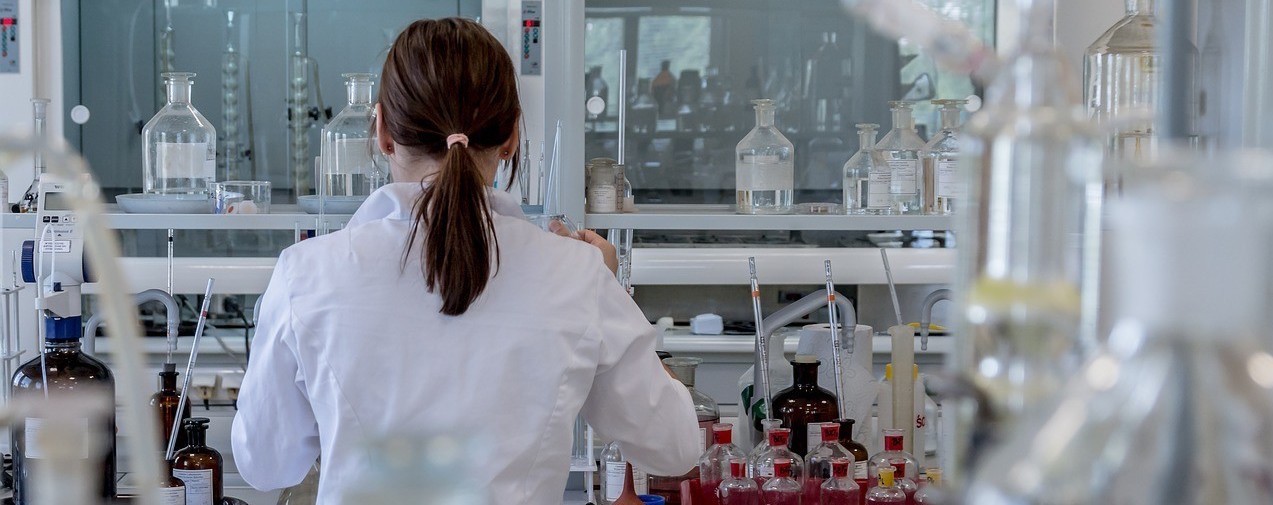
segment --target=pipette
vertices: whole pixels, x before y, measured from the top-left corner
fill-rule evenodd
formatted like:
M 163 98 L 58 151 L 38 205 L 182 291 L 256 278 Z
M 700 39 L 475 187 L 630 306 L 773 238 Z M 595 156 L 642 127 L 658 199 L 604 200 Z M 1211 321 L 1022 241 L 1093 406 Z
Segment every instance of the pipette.
M 207 284 L 204 297 L 201 306 L 189 359 L 178 404 L 175 411 L 179 413 L 183 412 L 188 401 L 188 393 L 190 389 L 193 367 L 196 362 L 199 350 L 199 345 L 206 326 L 209 303 L 211 299 L 211 293 L 215 278 L 209 278 Z M 177 436 L 181 427 L 182 415 L 176 415 L 165 453 L 165 460 L 170 462 L 173 458 Z
M 896 288 L 887 256 L 887 249 L 881 248 L 880 250 L 885 271 L 887 281 L 894 310 L 897 323 L 898 326 L 904 325 L 902 318 L 899 301 L 897 295 Z
M 832 343 L 833 370 L 835 375 L 835 392 L 837 397 L 838 419 L 848 418 L 849 409 L 846 405 L 846 399 L 842 385 L 843 377 L 841 332 L 838 323 L 836 300 L 836 293 L 833 280 L 831 260 L 827 259 L 824 263 L 826 283 L 828 318 L 830 329 L 830 336 Z
M 763 390 L 766 419 L 774 418 L 771 406 L 772 399 L 770 386 L 769 353 L 768 344 L 763 327 L 763 315 L 761 305 L 755 257 L 749 257 L 751 293 L 755 323 L 756 340 L 761 359 L 759 364 Z

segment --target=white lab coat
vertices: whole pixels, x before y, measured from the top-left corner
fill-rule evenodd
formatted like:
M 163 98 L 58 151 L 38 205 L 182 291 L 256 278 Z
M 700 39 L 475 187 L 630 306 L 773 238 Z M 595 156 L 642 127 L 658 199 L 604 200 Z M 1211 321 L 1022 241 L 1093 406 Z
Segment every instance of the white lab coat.
M 233 456 L 241 476 L 256 489 L 269 490 L 297 484 L 321 453 L 320 504 L 336 504 L 369 464 L 359 443 L 369 437 L 413 433 L 489 437 L 497 452 L 478 477 L 498 504 L 560 504 L 568 473 L 573 419 L 580 411 L 603 438 L 621 441 L 625 456 L 653 474 L 678 475 L 691 469 L 698 456 L 698 427 L 688 391 L 662 369 L 655 353 L 655 330 L 607 269 L 594 246 L 548 233 L 525 221 L 515 199 L 501 191 L 490 192 L 500 250 L 499 269 L 479 299 L 460 317 L 440 315 L 440 297 L 425 290 L 417 247 L 401 265 L 419 184 L 396 182 L 371 195 L 343 230 L 291 246 L 282 253 L 267 289 L 232 431 Z

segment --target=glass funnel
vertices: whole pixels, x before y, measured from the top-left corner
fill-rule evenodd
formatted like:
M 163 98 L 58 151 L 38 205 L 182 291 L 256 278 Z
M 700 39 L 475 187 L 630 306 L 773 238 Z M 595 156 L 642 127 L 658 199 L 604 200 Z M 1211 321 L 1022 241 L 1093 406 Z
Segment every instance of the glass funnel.
M 216 168 L 217 134 L 211 123 L 190 103 L 194 73 L 172 72 L 162 74 L 167 92 L 167 104 L 143 127 L 143 185 L 145 193 L 160 194 L 207 194 L 210 183 L 214 181 Z
M 738 144 L 736 150 L 736 178 L 737 212 L 743 214 L 784 214 L 792 211 L 794 187 L 794 146 L 775 126 L 775 101 L 766 99 L 752 100 L 756 113 L 756 125 Z
M 941 128 L 925 146 L 923 165 L 923 191 L 925 212 L 929 214 L 948 215 L 953 213 L 956 202 L 962 199 L 965 192 L 966 183 L 958 171 L 959 136 L 958 131 L 962 111 L 967 100 L 932 100 L 932 103 L 940 108 Z
M 859 139 L 859 150 L 845 164 L 843 168 L 844 178 L 844 208 L 848 214 L 893 214 L 889 189 L 891 182 L 891 174 L 886 161 L 875 147 L 879 124 L 857 124 Z
M 325 197 L 365 197 L 385 183 L 385 177 L 373 160 L 373 118 L 372 91 L 375 75 L 367 73 L 348 73 L 344 75 L 348 99 L 346 107 L 322 129 L 321 162 L 322 172 L 319 176 L 319 195 Z
M 895 213 L 908 214 L 917 214 L 922 213 L 920 198 L 922 188 L 919 180 L 920 164 L 920 153 L 925 147 L 924 140 L 916 133 L 913 111 L 913 103 L 905 101 L 891 101 L 890 106 L 893 118 L 893 129 L 876 144 L 876 148 L 888 164 L 891 176 L 889 189 L 892 209 Z
M 1055 395 L 1063 381 L 1081 365 L 1084 354 L 1097 346 L 1095 334 L 1102 195 L 1102 148 L 1087 118 L 1081 116 L 1077 90 L 1065 85 L 1076 82 L 1052 40 L 1053 0 L 1017 0 L 1023 27 L 1017 53 L 1005 61 L 999 74 L 987 90 L 986 108 L 971 118 L 964 130 L 960 166 L 969 182 L 967 208 L 960 223 L 960 260 L 956 296 L 960 307 L 959 330 L 952 370 L 967 374 L 988 399 L 983 406 L 999 424 L 984 421 L 976 425 L 980 435 L 994 436 L 1025 412 Z M 974 440 L 971 420 L 961 418 L 956 427 L 954 461 L 963 461 L 964 444 Z M 952 475 L 962 469 L 951 467 Z
M 1147 177 L 1129 186 L 1120 200 L 1110 203 L 1110 272 L 1116 323 L 1105 349 L 1070 378 L 1055 405 L 1040 411 L 986 457 L 970 484 L 967 503 L 1024 504 L 1046 503 L 1193 504 L 1273 503 L 1273 423 L 1273 356 L 1268 355 L 1267 331 L 1270 219 L 1268 199 L 1272 161 L 1265 155 L 1208 159 L 1196 153 L 1160 149 L 1160 160 L 1128 174 Z M 1222 240 L 1199 238 L 1199 229 L 1211 236 L 1243 236 L 1248 243 L 1236 248 Z

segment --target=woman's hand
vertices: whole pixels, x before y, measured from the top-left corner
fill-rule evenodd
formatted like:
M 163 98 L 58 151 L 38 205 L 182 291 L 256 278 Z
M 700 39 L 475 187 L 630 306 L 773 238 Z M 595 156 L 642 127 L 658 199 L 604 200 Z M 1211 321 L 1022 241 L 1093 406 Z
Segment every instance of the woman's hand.
M 569 229 L 559 221 L 552 221 L 549 226 L 550 231 L 563 237 L 574 238 L 587 243 L 599 249 L 603 255 L 603 259 L 606 265 L 613 273 L 617 273 L 618 265 L 618 261 L 616 248 L 607 240 L 591 230 L 582 230 L 576 234 L 572 235 Z

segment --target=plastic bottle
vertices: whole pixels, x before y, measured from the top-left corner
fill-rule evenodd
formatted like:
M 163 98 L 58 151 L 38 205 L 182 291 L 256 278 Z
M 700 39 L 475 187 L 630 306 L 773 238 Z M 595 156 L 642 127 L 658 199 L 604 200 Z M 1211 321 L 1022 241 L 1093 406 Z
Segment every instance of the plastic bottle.
M 188 419 L 183 423 L 191 444 L 176 453 L 172 462 L 173 476 L 182 480 L 186 486 L 186 505 L 221 505 L 224 495 L 223 470 L 223 460 L 220 453 L 206 445 L 206 433 L 210 419 L 198 417 Z
M 912 370 L 912 375 L 915 383 L 914 396 L 915 414 L 913 418 L 914 426 L 914 435 L 913 446 L 916 450 L 913 455 L 920 468 L 924 467 L 926 463 L 926 455 L 924 449 L 928 435 L 927 425 L 932 422 L 936 419 L 930 419 L 930 413 L 936 414 L 937 405 L 927 394 L 923 385 L 926 376 L 919 373 L 917 364 Z M 893 413 L 892 383 L 893 369 L 891 363 L 886 365 L 885 380 L 880 384 L 877 403 L 879 407 L 878 426 L 889 428 L 900 425 L 894 424 Z M 876 447 L 883 447 L 882 437 Z

